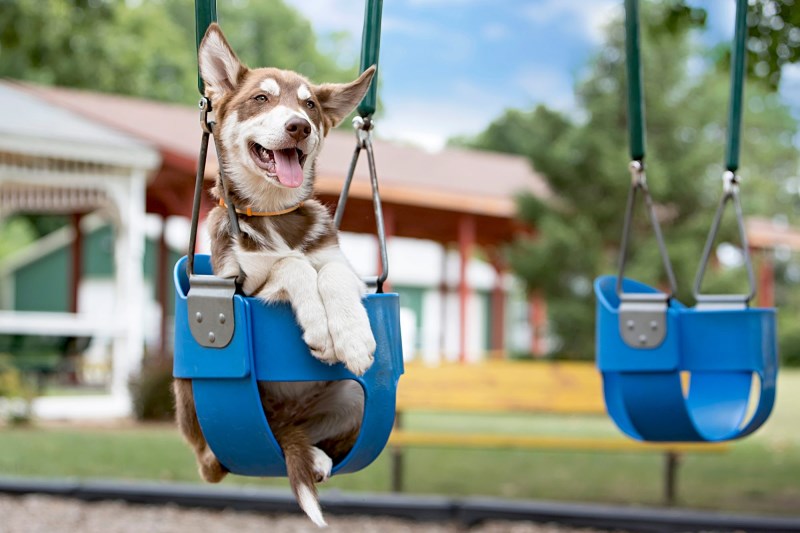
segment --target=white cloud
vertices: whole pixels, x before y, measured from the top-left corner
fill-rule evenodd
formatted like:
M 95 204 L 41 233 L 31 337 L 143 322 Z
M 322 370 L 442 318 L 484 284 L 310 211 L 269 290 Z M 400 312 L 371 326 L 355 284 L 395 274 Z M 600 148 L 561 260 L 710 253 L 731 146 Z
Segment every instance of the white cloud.
M 514 81 L 517 86 L 524 90 L 527 95 L 529 104 L 543 104 L 560 111 L 570 113 L 575 111 L 576 107 L 573 85 L 573 81 L 566 70 L 556 70 L 545 68 L 522 67 L 514 76 Z M 519 105 L 515 107 L 523 107 Z
M 298 11 L 309 20 L 316 31 L 323 33 L 346 31 L 359 40 L 363 24 L 364 8 L 363 2 L 354 2 L 350 0 L 316 0 L 312 2 L 305 0 L 286 0 L 286 3 Z
M 592 43 L 600 43 L 603 39 L 603 29 L 618 12 L 621 3 L 617 0 L 594 0 L 590 2 L 583 0 L 542 0 L 530 4 L 522 10 L 522 14 L 531 21 L 539 25 L 547 25 L 562 21 L 567 21 L 565 27 L 569 27 L 587 36 Z
M 489 41 L 497 41 L 505 39 L 506 37 L 510 35 L 510 31 L 508 27 L 500 23 L 491 22 L 484 25 L 481 29 L 481 34 L 483 38 Z
M 436 101 L 426 98 L 408 98 L 395 100 L 385 114 L 376 124 L 376 131 L 380 137 L 400 140 L 433 152 L 444 147 L 448 139 L 454 136 L 476 134 L 483 130 L 502 110 L 502 104 L 494 105 L 471 105 L 467 107 L 451 99 Z

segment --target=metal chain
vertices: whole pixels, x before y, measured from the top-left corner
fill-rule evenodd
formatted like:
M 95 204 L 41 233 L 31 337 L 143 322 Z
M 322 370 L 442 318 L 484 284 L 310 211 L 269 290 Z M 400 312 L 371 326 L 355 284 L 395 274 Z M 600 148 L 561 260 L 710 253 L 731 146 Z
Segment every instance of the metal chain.
M 346 205 L 351 185 L 362 148 L 366 150 L 367 154 L 374 214 L 380 251 L 381 265 L 380 273 L 374 280 L 376 287 L 376 292 L 382 293 L 384 284 L 388 276 L 388 256 L 386 242 L 385 227 L 381 199 L 380 195 L 372 141 L 372 131 L 374 127 L 374 121 L 369 117 L 356 116 L 353 120 L 353 125 L 357 139 L 355 148 L 344 184 L 340 193 L 339 199 L 334 216 L 334 223 L 336 230 L 340 228 Z
M 694 283 L 693 290 L 694 297 L 699 304 L 711 305 L 728 304 L 740 304 L 746 306 L 755 295 L 756 289 L 755 277 L 747 239 L 739 192 L 739 178 L 734 172 L 726 171 L 723 175 L 723 193 L 719 202 L 711 228 L 706 241 Z M 701 293 L 701 286 L 705 273 L 721 223 L 725 208 L 730 201 L 734 204 L 737 226 L 743 251 L 745 265 L 748 277 L 749 291 L 745 294 L 727 294 L 709 295 Z
M 649 220 L 659 248 L 659 252 L 662 259 L 663 266 L 668 278 L 670 289 L 670 293 L 666 296 L 671 297 L 677 290 L 677 284 L 661 229 L 655 210 L 653 201 L 647 185 L 643 162 L 635 160 L 630 163 L 631 180 L 624 219 L 622 239 L 619 258 L 619 268 L 616 286 L 616 291 L 618 295 L 623 295 L 623 281 L 624 273 L 627 262 L 627 252 L 630 245 L 630 237 L 637 192 L 641 191 L 644 198 Z
M 203 191 L 204 178 L 207 156 L 209 137 L 214 137 L 220 176 L 221 192 L 228 211 L 233 237 L 238 240 L 240 236 L 240 231 L 235 207 L 229 198 L 224 172 L 224 167 L 221 157 L 219 141 L 213 134 L 215 124 L 212 114 L 212 109 L 210 100 L 204 97 L 199 101 L 201 128 L 203 132 L 198 162 L 192 212 L 189 247 L 187 255 L 187 269 L 190 279 L 194 274 L 194 263 L 200 207 Z M 242 268 L 239 264 L 239 272 L 236 278 L 237 288 L 241 288 L 245 276 Z
M 735 30 L 731 58 L 731 95 L 729 107 L 728 130 L 725 160 L 726 170 L 722 175 L 723 187 L 722 194 L 704 248 L 701 260 L 698 267 L 692 292 L 699 305 L 747 305 L 755 295 L 756 287 L 752 261 L 746 235 L 739 191 L 740 178 L 737 174 L 739 163 L 746 56 L 747 22 L 747 0 L 737 0 Z M 714 242 L 718 233 L 725 207 L 730 201 L 734 205 L 737 227 L 739 233 L 750 290 L 745 294 L 732 294 L 709 295 L 701 293 L 701 286 L 713 249 Z

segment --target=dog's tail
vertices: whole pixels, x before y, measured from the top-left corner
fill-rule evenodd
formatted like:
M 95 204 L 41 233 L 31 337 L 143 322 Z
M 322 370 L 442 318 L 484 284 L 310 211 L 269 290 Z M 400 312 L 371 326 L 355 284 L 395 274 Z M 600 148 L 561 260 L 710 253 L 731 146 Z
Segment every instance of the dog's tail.
M 313 468 L 313 456 L 311 447 L 305 434 L 297 428 L 291 428 L 282 433 L 280 441 L 286 461 L 288 478 L 293 492 L 301 508 L 316 525 L 324 528 L 327 524 L 324 519 L 318 499 L 315 483 L 316 475 Z

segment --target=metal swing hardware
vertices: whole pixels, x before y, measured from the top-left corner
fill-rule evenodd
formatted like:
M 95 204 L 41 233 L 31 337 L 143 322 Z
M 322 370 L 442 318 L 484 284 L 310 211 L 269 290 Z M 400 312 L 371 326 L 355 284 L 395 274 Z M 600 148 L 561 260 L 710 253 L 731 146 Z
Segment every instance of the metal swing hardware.
M 189 278 L 190 289 L 187 298 L 187 307 L 190 330 L 196 342 L 202 346 L 212 348 L 228 346 L 233 336 L 235 327 L 233 307 L 233 298 L 236 292 L 236 283 L 234 278 L 222 278 L 214 276 L 193 274 Z
M 209 139 L 213 134 L 215 124 L 210 100 L 204 97 L 199 102 L 202 134 L 195 185 L 189 247 L 187 255 L 187 271 L 189 279 L 189 291 L 187 295 L 187 309 L 190 331 L 195 341 L 202 346 L 212 348 L 225 348 L 230 342 L 235 332 L 235 322 L 233 308 L 233 298 L 244 279 L 244 275 L 240 265 L 238 276 L 230 278 L 221 278 L 216 276 L 195 274 L 194 264 L 198 225 Z M 240 233 L 235 208 L 229 198 L 224 178 L 223 164 L 219 163 L 221 190 L 227 206 L 234 238 L 238 238 Z M 218 142 L 214 136 L 218 160 L 220 152 Z
M 640 188 L 644 191 L 663 261 L 668 262 L 644 181 L 640 163 L 644 157 L 644 115 L 638 37 L 638 0 L 626 0 L 626 59 L 628 74 L 628 108 L 631 158 L 634 162 L 634 176 L 626 216 L 619 276 L 599 276 L 594 285 L 597 304 L 596 354 L 598 367 L 603 377 L 603 393 L 608 414 L 622 432 L 637 440 L 664 442 L 715 442 L 742 438 L 755 432 L 769 417 L 775 402 L 776 380 L 778 370 L 776 312 L 774 308 L 749 308 L 746 303 L 752 298 L 755 287 L 739 198 L 738 165 L 746 49 L 748 0 L 737 0 L 734 44 L 731 62 L 731 98 L 723 193 L 707 239 L 693 288 L 697 304 L 689 308 L 670 295 L 632 279 L 622 279 L 633 198 Z M 734 203 L 751 288 L 748 294 L 700 294 L 700 288 L 727 202 Z M 658 318 L 665 316 L 669 328 L 660 344 L 646 348 L 660 336 Z M 667 268 L 672 292 L 676 289 L 671 269 Z
M 622 339 L 628 346 L 636 348 L 655 348 L 662 343 L 667 333 L 667 324 L 666 315 L 670 299 L 676 290 L 676 282 L 663 237 L 648 187 L 642 161 L 635 160 L 630 163 L 631 181 L 625 214 L 617 280 L 616 291 L 620 299 L 619 316 L 619 329 Z M 658 245 L 664 268 L 670 282 L 670 292 L 642 293 L 624 293 L 622 284 L 626 263 L 636 197 L 640 190 L 644 198 L 649 220 Z
M 366 278 L 364 281 L 369 285 L 375 285 L 377 293 L 383 293 L 383 286 L 388 276 L 388 257 L 382 205 L 378 185 L 378 180 L 372 142 L 372 132 L 375 124 L 370 115 L 353 117 L 353 125 L 357 139 L 355 148 L 344 184 L 341 191 L 334 216 L 334 227 L 339 230 L 345 210 L 350 188 L 358 162 L 361 150 L 365 150 L 367 154 L 372 196 L 373 208 L 380 251 L 381 269 L 379 276 Z
M 693 293 L 697 303 L 695 308 L 706 310 L 746 309 L 755 293 L 755 277 L 747 239 L 739 193 L 739 177 L 732 171 L 728 170 L 723 175 L 723 192 L 714 217 L 705 245 L 694 283 Z M 749 286 L 749 292 L 745 294 L 702 294 L 701 287 L 706 268 L 712 252 L 714 243 L 720 227 L 725 208 L 729 202 L 733 203 L 737 223 L 737 227 L 743 251 Z

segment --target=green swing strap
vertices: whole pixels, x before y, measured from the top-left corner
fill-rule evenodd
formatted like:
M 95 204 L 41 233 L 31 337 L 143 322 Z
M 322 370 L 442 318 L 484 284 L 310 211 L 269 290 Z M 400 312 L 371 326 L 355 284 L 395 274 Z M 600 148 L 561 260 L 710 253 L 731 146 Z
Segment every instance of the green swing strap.
M 380 45 L 382 10 L 383 0 L 366 0 L 364 22 L 362 34 L 362 46 L 360 64 L 360 71 L 363 72 L 374 64 L 378 68 Z M 359 116 L 366 118 L 375 113 L 377 102 L 377 86 L 378 72 L 376 71 L 367 93 L 358 107 Z
M 628 99 L 629 145 L 631 160 L 641 162 L 645 155 L 644 101 L 643 96 L 642 73 L 642 67 L 640 59 L 640 40 L 638 0 L 625 0 L 626 59 Z
M 357 139 L 356 145 L 340 195 L 334 216 L 334 226 L 339 230 L 344 215 L 350 188 L 362 149 L 366 151 L 368 160 L 373 206 L 380 252 L 381 270 L 377 277 L 365 279 L 368 285 L 375 285 L 377 293 L 383 293 L 383 285 L 388 276 L 388 259 L 383 214 L 372 142 L 372 133 L 374 126 L 372 116 L 376 110 L 377 100 L 377 80 L 378 74 L 377 69 L 368 90 L 357 109 L 359 116 L 354 118 L 353 123 Z M 381 25 L 383 0 L 366 0 L 361 53 L 360 69 L 362 73 L 372 65 L 378 67 L 380 44 Z
M 756 289 L 755 276 L 749 249 L 740 199 L 739 185 L 740 179 L 737 173 L 739 166 L 746 58 L 747 20 L 748 0 L 737 0 L 734 38 L 731 55 L 731 78 L 727 141 L 725 161 L 726 170 L 723 175 L 723 191 L 705 244 L 693 287 L 693 294 L 699 306 L 728 307 L 735 308 L 747 306 L 755 295 Z M 728 203 L 733 204 L 748 279 L 749 291 L 744 294 L 718 294 L 710 295 L 702 293 L 701 287 L 707 265 L 713 251 L 713 246 L 720 227 L 723 214 Z
M 216 5 L 216 0 L 195 0 L 196 44 L 198 52 L 200 44 L 208 27 L 214 22 L 218 20 Z M 198 89 L 201 96 L 205 93 L 203 81 L 198 68 Z
M 740 149 L 745 68 L 746 62 L 747 16 L 747 10 L 748 4 L 747 0 L 737 0 L 734 42 L 731 58 L 731 94 L 729 112 L 727 145 L 726 152 L 726 169 L 734 173 L 738 170 Z
M 619 267 L 615 292 L 622 298 L 628 300 L 638 300 L 633 304 L 638 306 L 641 295 L 632 296 L 623 292 L 623 281 L 633 223 L 633 214 L 637 197 L 640 193 L 645 205 L 652 230 L 657 242 L 663 267 L 669 281 L 669 292 L 645 297 L 649 305 L 656 301 L 663 306 L 677 290 L 677 284 L 651 196 L 647 185 L 644 161 L 645 151 L 644 102 L 643 94 L 642 69 L 640 58 L 639 0 L 625 0 L 626 59 L 628 99 L 628 121 L 631 182 L 627 199 L 619 258 Z

